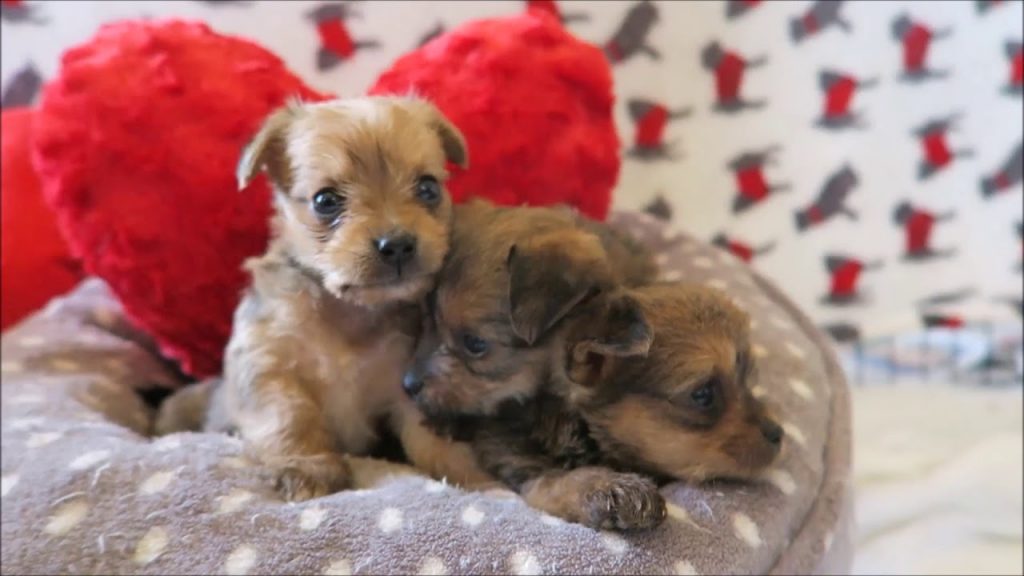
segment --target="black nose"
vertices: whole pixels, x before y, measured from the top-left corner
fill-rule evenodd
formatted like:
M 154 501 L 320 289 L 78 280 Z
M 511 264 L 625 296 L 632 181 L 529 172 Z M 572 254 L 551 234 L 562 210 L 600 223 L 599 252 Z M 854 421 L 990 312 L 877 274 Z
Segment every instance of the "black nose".
M 760 426 L 764 438 L 773 444 L 780 444 L 783 436 L 783 429 L 777 424 L 774 421 L 765 419 Z
M 410 397 L 413 397 L 419 393 L 422 389 L 424 384 L 423 380 L 419 375 L 412 371 L 409 371 L 404 375 L 402 384 L 405 391 Z
M 413 258 L 416 252 L 416 238 L 408 234 L 397 234 L 382 237 L 376 240 L 374 244 L 382 261 L 391 265 L 400 265 L 404 264 Z

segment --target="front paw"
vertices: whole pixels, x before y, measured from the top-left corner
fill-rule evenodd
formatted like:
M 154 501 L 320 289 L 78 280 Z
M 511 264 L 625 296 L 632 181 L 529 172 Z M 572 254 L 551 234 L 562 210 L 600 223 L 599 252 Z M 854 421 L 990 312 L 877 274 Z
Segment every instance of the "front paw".
M 351 474 L 345 461 L 339 454 L 322 454 L 311 456 L 303 456 L 284 458 L 269 462 L 272 478 L 275 488 L 286 500 L 295 502 L 318 498 L 350 487 Z
M 639 475 L 623 473 L 611 473 L 595 476 L 583 486 L 579 501 L 581 523 L 595 529 L 611 529 L 623 531 L 649 529 L 660 525 L 667 515 L 666 504 L 653 481 Z

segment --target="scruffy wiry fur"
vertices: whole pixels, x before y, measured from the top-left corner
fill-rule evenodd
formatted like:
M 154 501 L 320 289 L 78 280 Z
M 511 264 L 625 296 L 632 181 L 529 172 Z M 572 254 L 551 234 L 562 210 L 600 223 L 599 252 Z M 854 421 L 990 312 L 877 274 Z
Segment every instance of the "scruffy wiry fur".
M 237 174 L 242 188 L 263 169 L 275 186 L 273 238 L 265 254 L 246 263 L 253 281 L 235 312 L 233 332 L 226 351 L 223 387 L 212 394 L 211 414 L 223 414 L 223 422 L 208 422 L 209 426 L 234 428 L 250 452 L 272 471 L 277 485 L 286 498 L 296 500 L 319 496 L 347 487 L 350 476 L 342 453 L 367 453 L 377 440 L 376 431 L 381 420 L 394 431 L 411 462 L 432 475 L 463 483 L 487 482 L 488 476 L 477 469 L 466 446 L 449 443 L 423 427 L 415 407 L 401 392 L 401 376 L 421 329 L 423 296 L 431 288 L 448 250 L 452 211 L 451 199 L 442 187 L 433 197 L 419 193 L 427 180 L 443 185 L 447 161 L 466 166 L 467 154 L 462 136 L 431 104 L 411 98 L 362 98 L 311 104 L 289 104 L 271 115 L 243 153 Z M 386 258 L 381 238 L 403 238 L 408 258 L 400 260 Z M 340 212 L 325 217 L 314 200 L 325 191 L 339 198 Z

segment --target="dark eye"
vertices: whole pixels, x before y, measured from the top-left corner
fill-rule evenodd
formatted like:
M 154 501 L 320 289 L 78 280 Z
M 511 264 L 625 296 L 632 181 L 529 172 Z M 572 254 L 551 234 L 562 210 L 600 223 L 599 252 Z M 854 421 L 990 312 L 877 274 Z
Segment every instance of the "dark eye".
M 470 333 L 463 334 L 463 347 L 467 353 L 474 357 L 482 356 L 489 348 L 488 342 Z
M 320 190 L 314 195 L 312 200 L 313 208 L 317 215 L 324 218 L 333 218 L 339 215 L 344 208 L 344 198 L 340 195 L 336 189 L 327 187 Z
M 437 180 L 432 176 L 423 176 L 418 179 L 415 192 L 416 196 L 420 201 L 429 206 L 434 206 L 441 200 L 441 187 Z
M 703 384 L 691 392 L 691 399 L 698 408 L 703 409 L 711 408 L 714 403 L 715 388 L 713 380 Z

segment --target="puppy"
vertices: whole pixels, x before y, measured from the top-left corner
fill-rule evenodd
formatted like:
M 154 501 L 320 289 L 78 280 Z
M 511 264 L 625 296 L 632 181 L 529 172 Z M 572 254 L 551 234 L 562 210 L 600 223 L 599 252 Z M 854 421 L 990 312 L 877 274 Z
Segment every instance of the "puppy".
M 562 241 L 545 242 L 530 234 L 529 215 L 505 216 L 521 223 L 500 227 L 486 214 L 459 214 L 448 264 L 442 272 L 432 306 L 437 333 L 423 340 L 403 385 L 439 431 L 470 442 L 482 467 L 520 493 L 530 505 L 567 520 L 597 528 L 638 529 L 653 527 L 665 518 L 666 507 L 653 480 L 726 478 L 751 479 L 776 457 L 783 432 L 750 393 L 749 319 L 722 295 L 710 289 L 673 283 L 618 289 L 611 261 L 579 248 L 584 243 L 577 229 L 550 233 Z M 478 239 L 471 247 L 462 243 L 469 237 Z M 459 265 L 463 258 L 473 262 L 472 267 Z
M 453 205 L 445 189 L 446 162 L 467 166 L 467 151 L 462 135 L 436 108 L 421 100 L 400 98 L 363 98 L 312 104 L 289 104 L 271 115 L 244 151 L 238 167 L 239 186 L 244 187 L 263 169 L 274 186 L 273 238 L 266 253 L 245 263 L 253 281 L 236 310 L 232 335 L 226 349 L 223 382 L 212 394 L 210 412 L 223 422 L 207 421 L 207 427 L 236 429 L 250 452 L 273 472 L 278 488 L 289 501 L 321 496 L 348 487 L 350 479 L 343 453 L 365 454 L 375 445 L 380 422 L 395 433 L 410 461 L 430 474 L 463 483 L 487 482 L 488 476 L 476 468 L 468 448 L 444 441 L 422 426 L 418 412 L 401 391 L 402 370 L 411 358 L 422 321 L 422 297 L 432 286 L 448 250 Z
M 550 365 L 545 334 L 577 305 L 597 291 L 619 285 L 639 285 L 653 281 L 658 271 L 651 254 L 628 236 L 562 207 L 499 207 L 478 199 L 457 206 L 452 235 L 452 248 L 439 279 L 439 286 L 427 303 L 440 331 L 427 329 L 420 341 L 415 365 L 402 383 L 424 412 L 491 414 L 504 400 L 531 397 L 548 378 Z

